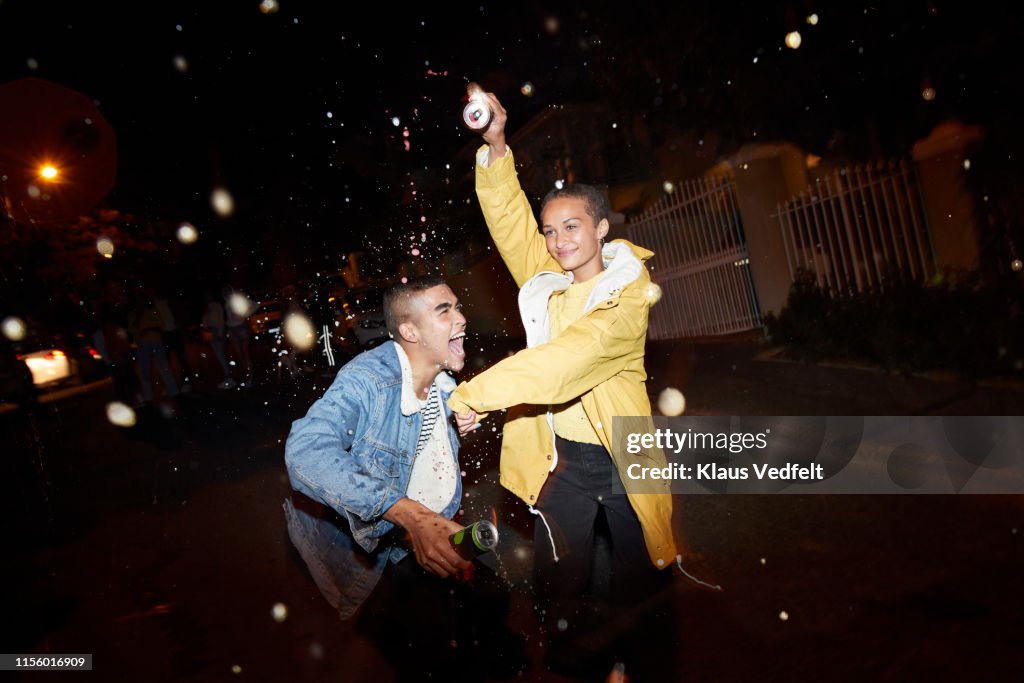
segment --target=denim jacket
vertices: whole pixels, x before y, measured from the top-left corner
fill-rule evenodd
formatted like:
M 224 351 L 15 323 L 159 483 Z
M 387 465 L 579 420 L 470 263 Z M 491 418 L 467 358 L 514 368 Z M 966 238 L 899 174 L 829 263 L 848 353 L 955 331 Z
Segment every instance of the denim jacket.
M 315 402 L 304 417 L 294 422 L 286 444 L 285 459 L 292 488 L 321 506 L 300 498 L 284 502 L 289 534 L 323 595 L 347 619 L 366 599 L 376 585 L 388 561 L 397 562 L 408 554 L 407 549 L 395 543 L 394 525 L 382 516 L 400 498 L 404 497 L 409 483 L 421 421 L 418 403 L 411 403 L 408 388 L 403 402 L 403 381 L 397 346 L 392 340 L 361 354 L 344 366 L 322 398 Z M 461 478 L 457 478 L 455 496 L 441 514 L 450 520 L 459 508 L 462 492 Z M 455 387 L 455 381 L 443 372 L 435 380 L 444 402 Z M 456 429 L 448 422 L 448 431 L 456 466 L 459 444 Z

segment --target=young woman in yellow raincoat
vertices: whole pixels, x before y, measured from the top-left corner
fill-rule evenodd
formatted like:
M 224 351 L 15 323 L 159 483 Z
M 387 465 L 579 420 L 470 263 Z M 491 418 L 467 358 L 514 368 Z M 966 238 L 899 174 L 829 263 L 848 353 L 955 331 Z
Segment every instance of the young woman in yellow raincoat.
M 457 387 L 448 402 L 465 434 L 491 411 L 509 409 L 504 428 L 500 467 L 500 483 L 524 501 L 535 516 L 535 585 L 553 635 L 572 631 L 599 616 L 601 600 L 583 600 L 593 567 L 595 528 L 602 513 L 607 523 L 611 548 L 612 601 L 616 593 L 634 604 L 659 583 L 657 571 L 676 563 L 677 553 L 672 530 L 672 500 L 666 481 L 623 484 L 627 466 L 638 459 L 620 446 L 624 435 L 612 433 L 615 417 L 652 415 L 645 385 L 644 348 L 653 287 L 644 263 L 654 254 L 625 240 L 604 241 L 609 228 L 607 200 L 595 187 L 574 185 L 550 192 L 542 205 L 540 230 L 517 178 L 513 157 L 504 140 L 505 110 L 492 94 L 485 95 L 494 115 L 476 159 L 476 190 L 491 236 L 520 290 L 519 301 L 528 347 Z M 665 458 L 659 449 L 639 456 L 644 466 L 665 467 Z

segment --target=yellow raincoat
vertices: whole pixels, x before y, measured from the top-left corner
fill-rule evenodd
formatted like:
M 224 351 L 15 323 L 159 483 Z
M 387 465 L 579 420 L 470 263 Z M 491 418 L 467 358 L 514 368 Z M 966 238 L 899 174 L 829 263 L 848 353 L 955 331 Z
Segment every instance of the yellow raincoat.
M 519 184 L 511 151 L 486 168 L 486 157 L 479 157 L 476 169 L 477 194 L 493 240 L 517 284 L 528 347 L 457 387 L 447 403 L 456 412 L 476 411 L 481 417 L 490 411 L 509 408 L 504 428 L 500 466 L 500 483 L 532 507 L 557 459 L 549 408 L 579 397 L 585 412 L 624 480 L 628 465 L 636 461 L 647 467 L 665 467 L 665 458 L 660 450 L 632 456 L 625 452 L 623 434 L 616 434 L 619 448 L 613 448 L 613 418 L 617 416 L 646 416 L 649 425 L 651 410 L 645 386 L 644 351 L 650 303 L 651 280 L 644 263 L 653 253 L 621 239 L 603 246 L 606 269 L 586 305 L 584 315 L 554 339 L 550 339 L 547 304 L 550 296 L 558 296 L 572 281 L 548 252 L 528 201 Z M 672 500 L 666 481 L 629 482 L 625 489 L 642 527 L 650 559 L 657 568 L 668 567 L 677 556 L 671 524 Z

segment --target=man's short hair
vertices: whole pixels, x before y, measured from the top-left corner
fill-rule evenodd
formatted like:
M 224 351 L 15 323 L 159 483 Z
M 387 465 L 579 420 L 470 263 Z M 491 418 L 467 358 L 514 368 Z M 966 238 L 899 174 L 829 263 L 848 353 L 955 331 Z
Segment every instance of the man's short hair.
M 408 301 L 413 296 L 419 293 L 438 286 L 447 286 L 448 284 L 442 277 L 431 275 L 411 277 L 404 283 L 400 282 L 393 285 L 386 290 L 383 299 L 383 304 L 386 327 L 392 338 L 397 339 L 399 335 L 398 326 L 410 319 Z
M 610 208 L 608 200 L 604 193 L 596 187 L 588 184 L 576 183 L 578 184 L 570 184 L 551 190 L 543 199 L 540 210 L 541 217 L 547 204 L 554 199 L 566 198 L 583 199 L 586 210 L 596 225 L 602 220 L 609 218 Z

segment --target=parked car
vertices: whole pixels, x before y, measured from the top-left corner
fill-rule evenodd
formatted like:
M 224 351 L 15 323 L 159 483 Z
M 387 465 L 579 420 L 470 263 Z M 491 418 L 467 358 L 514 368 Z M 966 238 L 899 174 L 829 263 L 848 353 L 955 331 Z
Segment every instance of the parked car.
M 25 338 L 14 343 L 17 358 L 23 361 L 30 371 L 35 387 L 42 388 L 79 381 L 90 381 L 101 377 L 105 372 L 101 354 L 92 345 L 84 333 L 77 333 L 66 335 L 59 335 L 36 330 L 28 334 Z
M 18 358 L 13 347 L 6 340 L 0 339 L 0 402 L 9 402 L 24 406 L 32 405 L 36 400 L 37 393 L 32 373 L 24 360 Z
M 383 311 L 383 298 L 384 290 L 378 287 L 368 286 L 349 290 L 344 297 L 343 309 L 346 321 L 355 337 L 360 350 L 367 350 L 387 341 L 389 337 Z
M 254 335 L 258 335 L 274 334 L 278 332 L 282 322 L 281 304 L 276 300 L 271 299 L 260 303 L 255 312 L 248 319 L 249 328 Z

